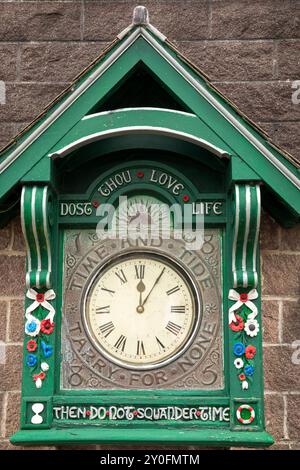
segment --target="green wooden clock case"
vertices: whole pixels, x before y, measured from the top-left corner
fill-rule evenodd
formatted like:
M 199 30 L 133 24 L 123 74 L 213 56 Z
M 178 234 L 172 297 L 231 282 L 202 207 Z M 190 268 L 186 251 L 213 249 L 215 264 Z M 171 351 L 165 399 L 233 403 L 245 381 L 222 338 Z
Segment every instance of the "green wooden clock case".
M 139 6 L 133 24 L 128 28 L 24 131 L 0 154 L 0 193 L 3 225 L 14 214 L 9 209 L 21 192 L 21 219 L 27 250 L 24 356 L 22 388 L 21 428 L 10 440 L 15 444 L 70 444 L 81 443 L 209 445 L 220 446 L 267 446 L 274 442 L 264 427 L 259 248 L 259 231 L 262 200 L 265 207 L 282 225 L 291 226 L 299 220 L 300 208 L 298 168 L 294 159 L 270 142 L 267 136 L 211 85 L 207 77 L 186 60 L 170 42 L 149 23 Z M 76 323 L 81 321 L 81 300 L 86 283 L 103 260 L 99 246 L 104 242 L 94 238 L 98 211 L 105 202 L 117 206 L 119 195 L 130 197 L 148 197 L 168 205 L 178 204 L 181 209 L 190 205 L 204 214 L 205 238 L 203 248 L 184 255 L 180 241 L 150 248 L 176 258 L 190 273 L 195 255 L 208 280 L 195 276 L 201 307 L 200 327 L 185 353 L 158 375 L 151 372 L 134 377 L 130 371 L 113 373 L 113 365 L 101 362 L 101 352 L 96 353 L 82 331 L 76 331 Z M 89 264 L 87 275 L 76 297 L 70 294 L 70 280 Z M 108 258 L 125 248 L 117 244 L 106 252 Z M 148 251 L 150 246 L 126 247 Z

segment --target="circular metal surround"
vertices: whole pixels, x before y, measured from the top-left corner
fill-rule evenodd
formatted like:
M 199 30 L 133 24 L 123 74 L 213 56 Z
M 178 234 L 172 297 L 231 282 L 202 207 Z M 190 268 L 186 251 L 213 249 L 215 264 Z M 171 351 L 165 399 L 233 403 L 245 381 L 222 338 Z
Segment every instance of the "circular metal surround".
M 159 250 L 143 249 L 135 249 L 127 250 L 120 254 L 113 256 L 97 270 L 93 274 L 86 286 L 82 300 L 81 307 L 83 324 L 88 337 L 93 345 L 106 359 L 115 364 L 127 369 L 141 371 L 157 369 L 165 366 L 177 360 L 191 345 L 198 331 L 200 325 L 201 315 L 200 309 L 201 303 L 199 290 L 192 276 L 184 265 L 176 259 L 169 255 L 167 255 Z M 86 309 L 88 296 L 97 279 L 103 275 L 108 269 L 126 259 L 138 257 L 139 255 L 147 258 L 155 258 L 168 265 L 180 275 L 185 281 L 190 291 L 194 309 L 194 322 L 188 337 L 177 352 L 163 360 L 152 364 L 136 365 L 118 359 L 111 355 L 101 346 L 91 330 L 87 317 L 87 313 Z

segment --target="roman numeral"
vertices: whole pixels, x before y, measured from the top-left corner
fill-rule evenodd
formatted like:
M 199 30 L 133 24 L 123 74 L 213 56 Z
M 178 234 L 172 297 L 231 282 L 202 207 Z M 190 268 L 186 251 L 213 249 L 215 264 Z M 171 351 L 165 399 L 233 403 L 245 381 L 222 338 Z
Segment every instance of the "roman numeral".
M 117 341 L 114 346 L 118 349 L 121 349 L 123 353 L 124 351 L 124 350 L 126 343 L 127 338 L 123 335 L 121 335 Z
M 144 347 L 143 341 L 138 340 L 137 343 L 137 355 L 146 355 Z
M 179 290 L 179 286 L 176 286 L 166 292 L 168 296 L 169 295 L 170 295 L 178 291 Z
M 103 288 L 105 287 L 101 288 L 101 290 L 105 291 L 109 293 L 110 293 L 110 295 L 116 294 L 114 293 L 116 292 L 107 288 Z
M 102 334 L 105 335 L 105 339 L 115 328 L 114 324 L 110 321 L 100 326 L 99 329 Z
M 106 305 L 108 306 L 98 307 L 96 307 L 96 314 L 109 314 L 110 312 L 110 305 Z
M 135 271 L 137 280 L 138 279 L 144 279 L 145 269 L 145 265 L 135 265 Z
M 171 306 L 171 313 L 185 313 L 186 306 L 185 308 L 184 304 L 183 306 Z
M 127 281 L 127 279 L 123 270 L 121 268 L 119 272 L 117 271 L 115 272 L 116 276 L 120 279 L 121 283 L 121 284 L 125 284 Z
M 161 349 L 164 350 L 165 348 L 165 347 L 161 341 L 156 337 L 155 337 L 158 344 L 160 351 Z
M 182 327 L 178 325 L 177 324 L 170 321 L 169 321 L 166 327 L 166 329 L 175 335 L 179 335 L 178 334 L 180 331 Z

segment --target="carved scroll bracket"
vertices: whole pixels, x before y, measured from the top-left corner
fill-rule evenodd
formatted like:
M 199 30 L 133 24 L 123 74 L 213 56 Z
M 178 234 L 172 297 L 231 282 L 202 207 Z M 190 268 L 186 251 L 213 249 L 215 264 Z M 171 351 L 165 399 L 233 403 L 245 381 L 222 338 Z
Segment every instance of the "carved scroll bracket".
M 235 203 L 234 224 L 232 254 L 232 262 L 233 284 L 233 288 L 256 288 L 258 284 L 257 261 L 257 249 L 259 238 L 261 207 L 260 187 L 258 184 L 254 185 L 244 184 L 236 184 L 234 189 Z
M 50 220 L 51 206 L 51 191 L 48 186 L 23 186 L 21 198 L 21 219 L 23 234 L 25 239 L 27 250 L 27 260 L 26 287 L 29 288 L 35 287 L 39 289 L 49 289 L 51 286 L 52 263 L 51 252 Z

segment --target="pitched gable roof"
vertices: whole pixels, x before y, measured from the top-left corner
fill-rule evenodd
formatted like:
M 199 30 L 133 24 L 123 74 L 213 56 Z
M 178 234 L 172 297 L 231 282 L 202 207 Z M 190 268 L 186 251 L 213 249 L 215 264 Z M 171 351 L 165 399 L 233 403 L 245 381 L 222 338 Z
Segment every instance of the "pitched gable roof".
M 291 210 L 296 219 L 300 214 L 300 199 L 299 162 L 288 153 L 273 143 L 267 134 L 254 123 L 215 87 L 204 72 L 194 65 L 184 56 L 177 49 L 165 36 L 149 23 L 147 10 L 143 7 L 136 7 L 132 24 L 118 35 L 116 39 L 85 69 L 73 81 L 56 99 L 51 102 L 35 120 L 15 137 L 0 153 L 0 198 L 4 198 L 9 192 L 39 160 L 54 152 L 55 146 L 76 124 L 82 120 L 122 77 L 119 72 L 114 79 L 107 80 L 107 71 L 113 72 L 114 65 L 122 59 L 123 76 L 140 62 L 144 62 L 159 79 L 164 81 L 166 86 L 176 93 L 198 119 L 212 128 L 215 134 L 223 141 L 226 152 L 241 159 L 261 177 L 265 184 L 273 188 L 277 195 Z M 230 129 L 235 134 L 229 143 L 226 133 Z M 91 92 L 101 79 L 101 85 L 95 94 Z M 35 159 L 29 158 L 29 154 L 34 145 Z M 191 99 L 187 99 L 187 88 L 194 94 Z M 62 117 L 64 117 L 64 125 L 60 125 Z M 262 157 L 267 164 L 262 166 Z M 274 180 L 278 186 L 274 187 Z M 184 82 L 185 88 L 181 88 Z

